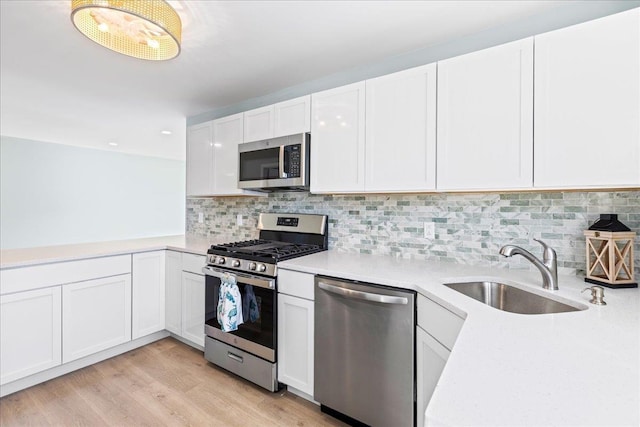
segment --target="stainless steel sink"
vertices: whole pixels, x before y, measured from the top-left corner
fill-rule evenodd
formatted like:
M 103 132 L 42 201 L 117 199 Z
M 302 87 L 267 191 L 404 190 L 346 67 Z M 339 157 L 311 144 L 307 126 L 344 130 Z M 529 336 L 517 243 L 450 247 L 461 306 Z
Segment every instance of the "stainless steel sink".
M 522 314 L 545 314 L 578 311 L 585 308 L 579 308 L 505 284 L 487 281 L 477 282 L 447 283 L 446 286 L 478 301 L 500 310 Z

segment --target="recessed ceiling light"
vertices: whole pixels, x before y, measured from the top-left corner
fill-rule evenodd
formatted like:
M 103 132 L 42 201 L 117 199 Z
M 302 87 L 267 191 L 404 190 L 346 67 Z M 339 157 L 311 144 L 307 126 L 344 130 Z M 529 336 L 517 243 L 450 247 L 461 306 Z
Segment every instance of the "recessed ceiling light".
M 118 143 L 114 142 L 109 142 L 108 145 L 110 146 L 114 146 L 112 147 L 118 146 Z
M 172 131 L 168 130 L 162 130 L 161 133 L 165 135 L 171 135 L 172 133 Z

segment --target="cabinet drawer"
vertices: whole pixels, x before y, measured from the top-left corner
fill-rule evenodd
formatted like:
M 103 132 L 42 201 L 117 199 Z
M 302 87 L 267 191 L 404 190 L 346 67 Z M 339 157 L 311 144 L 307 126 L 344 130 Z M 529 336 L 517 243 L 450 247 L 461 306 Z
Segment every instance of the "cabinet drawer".
M 312 274 L 280 269 L 278 272 L 278 292 L 281 293 L 306 299 L 310 300 L 314 300 L 314 275 Z
M 464 320 L 445 308 L 438 304 L 421 295 L 418 295 L 417 307 L 418 309 L 417 321 L 418 325 L 425 330 L 449 350 L 451 350 L 457 338 L 459 332 L 464 322 Z
M 182 258 L 182 270 L 196 274 L 203 275 L 202 269 L 206 263 L 206 257 L 202 255 L 196 255 L 187 253 L 183 253 Z
M 125 255 L 96 258 L 82 260 L 39 265 L 5 270 L 0 271 L 0 294 L 10 293 L 35 289 L 56 285 L 78 282 L 87 280 L 124 274 L 129 274 L 131 270 L 131 255 Z

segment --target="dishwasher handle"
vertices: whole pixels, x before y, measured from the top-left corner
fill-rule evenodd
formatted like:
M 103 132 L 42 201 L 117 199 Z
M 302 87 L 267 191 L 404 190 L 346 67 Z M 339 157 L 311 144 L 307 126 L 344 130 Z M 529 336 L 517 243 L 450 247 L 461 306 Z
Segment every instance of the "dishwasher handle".
M 404 297 L 399 297 L 367 292 L 358 291 L 344 288 L 332 285 L 322 282 L 318 282 L 318 287 L 323 290 L 349 298 L 358 299 L 375 302 L 386 304 L 397 304 L 404 305 L 408 304 L 408 299 Z

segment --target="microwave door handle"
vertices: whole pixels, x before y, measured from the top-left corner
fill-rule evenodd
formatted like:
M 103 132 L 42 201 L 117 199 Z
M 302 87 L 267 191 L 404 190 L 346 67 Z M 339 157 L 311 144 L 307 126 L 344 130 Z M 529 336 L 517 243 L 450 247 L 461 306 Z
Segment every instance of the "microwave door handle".
M 279 178 L 287 178 L 287 176 L 285 170 L 285 146 L 282 145 L 278 148 L 280 149 L 279 154 Z

